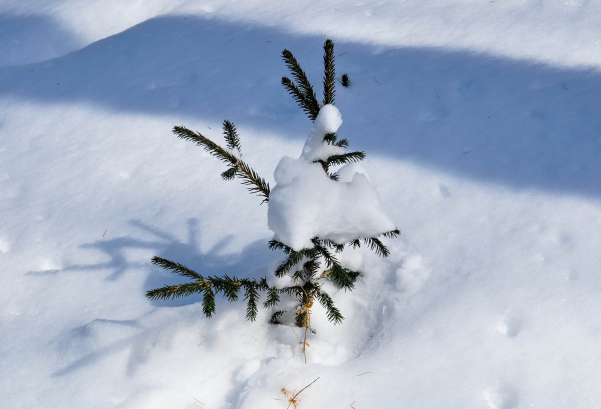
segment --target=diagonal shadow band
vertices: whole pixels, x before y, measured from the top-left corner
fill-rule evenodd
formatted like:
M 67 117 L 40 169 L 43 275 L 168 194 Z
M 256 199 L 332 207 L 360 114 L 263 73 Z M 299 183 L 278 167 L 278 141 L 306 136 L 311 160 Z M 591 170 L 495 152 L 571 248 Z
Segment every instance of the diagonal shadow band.
M 0 13 L 0 67 L 5 66 L 28 64 L 55 58 L 77 49 L 81 48 L 81 41 L 52 18 L 45 15 L 14 15 Z
M 348 73 L 352 83 L 350 88 L 338 87 L 336 101 L 346 119 L 340 131 L 354 147 L 389 157 L 407 160 L 479 182 L 491 182 L 517 189 L 534 189 L 599 198 L 601 191 L 601 142 L 599 133 L 601 118 L 596 109 L 601 92 L 601 72 L 565 69 L 485 55 L 430 48 L 407 48 L 393 49 L 336 41 L 337 74 Z M 295 130 L 308 130 L 308 122 L 278 82 L 287 73 L 279 54 L 284 47 L 292 50 L 314 84 L 320 83 L 322 37 L 294 35 L 272 28 L 251 26 L 195 17 L 168 16 L 155 18 L 62 57 L 32 65 L 0 68 L 0 100 L 30 100 L 48 103 L 89 103 L 110 111 L 197 118 L 218 121 L 227 118 L 242 126 L 268 130 L 286 137 L 303 137 Z

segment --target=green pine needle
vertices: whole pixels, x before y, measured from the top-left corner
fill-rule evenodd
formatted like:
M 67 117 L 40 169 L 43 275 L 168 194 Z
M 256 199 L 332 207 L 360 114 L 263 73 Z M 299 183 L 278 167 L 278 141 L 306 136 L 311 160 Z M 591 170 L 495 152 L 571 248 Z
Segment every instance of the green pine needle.
M 194 294 L 203 292 L 206 287 L 203 283 L 188 283 L 184 284 L 167 286 L 167 285 L 153 290 L 147 291 L 146 296 L 148 298 L 151 300 L 164 300 L 173 299 L 181 297 L 185 297 Z
M 343 148 L 347 148 L 349 144 L 347 139 L 341 139 L 341 140 L 335 143 L 334 145 Z
M 331 248 L 335 249 L 336 253 L 339 253 L 343 251 L 345 246 L 344 244 L 338 244 L 328 239 L 324 239 L 326 240 L 322 240 L 322 243 L 329 248 Z
M 238 160 L 235 156 L 198 132 L 194 132 L 182 126 L 175 126 L 173 129 L 173 133 L 180 138 L 186 140 L 193 142 L 202 147 L 206 151 L 220 160 L 228 164 L 235 165 L 237 164 Z
M 399 229 L 395 229 L 395 230 L 383 233 L 380 235 L 386 238 L 395 238 L 401 235 L 401 233 Z
M 303 264 L 303 270 L 302 270 L 304 277 L 306 281 L 309 281 L 313 279 L 317 273 L 320 267 L 320 263 L 319 261 L 315 259 L 311 259 Z
M 334 104 L 335 98 L 335 83 L 334 50 L 334 42 L 328 38 L 324 44 L 324 55 L 323 59 L 324 65 L 324 75 L 323 79 L 324 95 L 323 104 Z
M 324 142 L 330 145 L 334 145 L 336 143 L 337 137 L 336 133 L 329 133 L 325 135 L 323 139 Z
M 280 325 L 281 323 L 279 320 L 281 317 L 285 312 L 286 311 L 277 311 L 273 313 L 269 321 L 268 320 L 269 324 L 274 325 Z
M 245 286 L 245 299 L 247 302 L 247 307 L 246 318 L 251 321 L 255 321 L 257 316 L 258 308 L 257 303 L 259 296 L 256 286 L 252 285 L 247 285 L 249 286 Z
M 269 184 L 254 171 L 249 165 L 235 157 L 235 156 L 198 132 L 194 132 L 184 127 L 175 126 L 173 132 L 180 138 L 194 142 L 198 145 L 203 147 L 207 152 L 231 166 L 237 168 L 236 175 L 242 179 L 242 184 L 250 186 L 247 189 L 252 193 L 264 197 L 263 203 L 268 202 L 269 198 L 270 190 Z M 230 171 L 229 169 L 221 175 L 224 179 L 228 177 Z
M 304 327 L 307 314 L 306 310 L 303 309 L 295 315 L 295 326 L 298 327 Z
M 235 126 L 233 123 L 227 120 L 224 120 L 223 127 L 223 131 L 224 137 L 228 147 L 228 149 L 232 150 L 237 149 L 241 153 L 241 146 L 240 139 Z
M 204 315 L 208 318 L 210 318 L 215 311 L 216 310 L 215 303 L 215 295 L 211 289 L 212 288 L 209 288 L 205 289 L 203 298 L 202 303 L 203 311 Z
M 276 287 L 272 287 L 268 289 L 266 301 L 263 304 L 264 308 L 268 308 L 276 306 L 280 301 L 279 293 L 279 289 L 276 288 Z
M 316 111 L 314 106 L 304 95 L 288 77 L 282 77 L 281 84 L 286 88 L 288 92 L 307 115 L 313 121 L 315 120 L 318 114 L 319 110 Z
M 378 256 L 384 257 L 388 257 L 390 253 L 388 249 L 378 238 L 372 238 L 364 238 L 363 241 L 365 244 L 369 246 L 371 250 L 375 251 Z
M 245 163 L 240 161 L 236 164 L 241 171 L 237 173 L 243 178 L 242 184 L 250 186 L 251 187 L 246 188 L 251 192 L 263 197 L 264 199 L 262 203 L 269 202 L 270 187 L 268 183 L 262 178 L 251 168 Z
M 334 265 L 327 276 L 327 278 L 334 282 L 337 286 L 346 290 L 352 290 L 354 287 L 354 283 L 359 275 L 359 273 L 349 270 L 339 265 Z
M 344 318 L 341 313 L 339 309 L 335 307 L 334 303 L 330 296 L 324 291 L 320 290 L 317 294 L 317 298 L 322 306 L 326 309 L 326 315 L 329 321 L 335 324 L 341 324 Z
M 301 102 L 295 97 L 296 93 L 295 91 L 293 95 L 303 110 L 308 114 L 310 119 L 314 122 L 320 110 L 315 93 L 306 75 L 293 55 L 289 50 L 285 49 L 282 53 L 283 58 L 294 79 L 298 85 L 299 95 L 302 95 L 303 99 Z M 282 83 L 290 93 L 292 89 L 289 84 L 294 85 L 290 80 L 285 77 L 282 79 Z M 289 81 L 285 81 L 286 78 Z
M 205 280 L 203 276 L 183 265 L 172 261 L 155 256 L 152 258 L 151 263 L 164 269 L 169 270 L 182 276 L 201 281 Z
M 275 240 L 270 240 L 272 241 L 269 241 L 268 245 L 271 250 L 283 250 L 285 253 L 287 255 L 293 252 L 294 250 L 290 247 L 286 245 L 285 244 Z
M 353 249 L 362 247 L 361 246 L 360 239 L 356 239 L 348 243 L 348 245 L 353 247 Z
M 327 162 L 328 166 L 334 166 L 354 162 L 358 162 L 363 160 L 366 156 L 364 152 L 355 151 L 357 152 L 351 152 L 339 155 L 333 155 L 327 158 Z
M 312 259 L 317 257 L 318 251 L 314 248 L 312 249 L 302 249 L 298 251 L 293 251 L 289 253 L 288 258 L 284 261 L 276 268 L 275 273 L 276 277 L 282 277 L 288 273 L 298 264 L 302 261 L 304 257 Z
M 238 294 L 242 285 L 240 281 L 236 277 L 231 278 L 226 274 L 222 277 L 212 277 L 212 283 L 216 293 L 223 292 L 224 295 L 230 302 L 238 300 Z
M 314 248 L 318 253 L 325 261 L 327 266 L 330 267 L 334 265 L 338 265 L 338 261 L 327 249 L 324 245 L 324 241 L 316 237 L 311 240 L 314 245 Z
M 221 174 L 222 179 L 227 180 L 233 180 L 237 173 L 237 168 L 235 167 L 233 167 L 228 169 L 222 173 Z

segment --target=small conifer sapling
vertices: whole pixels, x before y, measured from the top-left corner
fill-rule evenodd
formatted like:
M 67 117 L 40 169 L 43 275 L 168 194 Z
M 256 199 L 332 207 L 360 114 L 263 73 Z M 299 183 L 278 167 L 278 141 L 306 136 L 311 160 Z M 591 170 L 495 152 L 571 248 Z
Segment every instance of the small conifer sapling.
M 237 301 L 242 293 L 246 304 L 246 318 L 253 322 L 257 316 L 261 293 L 265 294 L 262 306 L 273 311 L 268 323 L 278 325 L 286 314 L 292 315 L 295 326 L 304 328 L 303 353 L 306 359 L 307 335 L 312 329 L 310 320 L 314 303 L 319 302 L 324 309 L 328 320 L 336 324 L 341 323 L 344 318 L 331 296 L 324 290 L 323 283 L 328 281 L 338 288 L 351 291 L 362 272 L 349 268 L 339 261 L 339 256 L 345 248 L 358 248 L 364 245 L 382 257 L 388 257 L 389 251 L 380 238 L 396 238 L 400 233 L 385 216 L 378 215 L 378 220 L 388 220 L 364 229 L 353 226 L 354 219 L 341 219 L 348 227 L 341 235 L 339 227 L 335 234 L 316 227 L 318 234 L 309 237 L 306 231 L 299 232 L 307 223 L 295 219 L 285 201 L 290 195 L 307 196 L 307 192 L 295 192 L 292 184 L 286 185 L 276 169 L 276 185 L 273 192 L 267 182 L 243 160 L 241 141 L 234 124 L 226 119 L 223 123 L 225 148 L 199 133 L 180 126 L 174 127 L 173 132 L 177 137 L 193 142 L 227 165 L 221 176 L 224 180 L 240 179 L 250 193 L 258 195 L 268 206 L 269 226 L 276 234 L 268 244 L 270 249 L 283 251 L 285 258 L 274 271 L 276 278 L 289 277 L 289 286 L 269 285 L 267 278 L 255 279 L 221 276 L 204 276 L 182 264 L 158 257 L 152 259 L 153 264 L 191 280 L 180 285 L 168 285 L 146 292 L 149 299 L 171 299 L 198 293 L 202 294 L 202 308 L 206 318 L 215 314 L 215 297 L 220 294 L 230 301 Z M 281 55 L 293 79 L 284 76 L 280 82 L 314 124 L 299 161 L 284 157 L 278 166 L 307 173 L 324 188 L 318 192 L 308 192 L 318 198 L 322 197 L 324 213 L 329 206 L 327 191 L 346 186 L 341 191 L 354 193 L 353 189 L 369 194 L 373 189 L 364 175 L 355 175 L 341 182 L 342 168 L 333 173 L 331 169 L 342 164 L 344 168 L 365 159 L 365 152 L 345 152 L 349 141 L 339 138 L 336 132 L 341 123 L 339 111 L 335 107 L 335 85 L 334 42 L 328 39 L 324 45 L 323 99 L 319 102 L 313 88 L 301 66 L 290 51 L 285 49 Z M 279 308 L 290 296 L 298 302 L 292 311 Z M 360 201 L 359 197 L 351 196 L 347 202 Z M 350 84 L 346 73 L 342 78 L 342 83 Z M 357 232 L 371 232 L 366 237 Z M 385 226 L 388 230 L 373 230 Z M 369 218 L 360 212 L 358 217 Z M 274 204 L 269 202 L 274 195 Z

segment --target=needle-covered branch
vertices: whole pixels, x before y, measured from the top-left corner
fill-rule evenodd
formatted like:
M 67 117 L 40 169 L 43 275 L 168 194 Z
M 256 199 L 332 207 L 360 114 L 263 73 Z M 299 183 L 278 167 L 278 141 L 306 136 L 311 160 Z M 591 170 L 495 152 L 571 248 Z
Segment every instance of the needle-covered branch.
M 241 178 L 244 185 L 248 185 L 248 189 L 251 193 L 256 194 L 264 198 L 263 202 L 268 202 L 269 198 L 270 190 L 269 184 L 261 177 L 251 167 L 230 151 L 226 150 L 208 138 L 197 132 L 194 132 L 182 126 L 175 126 L 173 131 L 179 138 L 193 142 L 202 147 L 213 156 L 219 159 L 230 166 L 226 171 L 221 174 L 223 179 L 230 180 L 237 176 Z M 232 146 L 239 154 L 240 142 L 235 127 L 230 121 L 224 121 L 224 132 L 228 146 Z
M 307 99 L 300 89 L 287 77 L 282 77 L 281 83 L 297 103 L 301 109 L 305 112 L 312 121 L 316 120 L 319 110 L 319 106 L 317 106 L 317 111 L 312 101 Z
M 328 166 L 334 166 L 354 162 L 358 162 L 363 160 L 366 156 L 364 152 L 357 151 L 355 152 L 351 152 L 339 155 L 333 155 L 328 157 L 327 162 Z
M 298 85 L 298 89 L 303 98 L 302 100 L 295 98 L 301 107 L 308 115 L 311 120 L 314 121 L 318 114 L 320 109 L 314 90 L 306 75 L 293 55 L 289 50 L 286 49 L 282 51 L 282 56 L 291 74 Z M 291 92 L 292 88 L 288 85 L 284 83 L 286 78 L 285 76 L 282 80 L 282 84 Z M 288 82 L 294 84 L 288 78 Z
M 382 257 L 388 257 L 390 253 L 388 249 L 378 238 L 372 238 L 364 238 L 363 240 L 364 244 L 368 245 L 370 249 L 376 252 L 376 254 Z
M 160 288 L 148 291 L 146 295 L 150 300 L 165 300 L 184 296 L 188 296 L 197 293 L 203 293 L 203 311 L 208 318 L 215 312 L 215 295 L 221 293 L 231 302 L 238 300 L 240 290 L 244 287 L 245 293 L 245 299 L 247 302 L 247 319 L 255 321 L 258 309 L 257 304 L 259 297 L 259 291 L 269 291 L 270 289 L 265 278 L 258 281 L 253 279 L 239 279 L 235 277 L 231 277 L 226 274 L 221 277 L 213 276 L 209 276 L 205 277 L 190 269 L 184 265 L 165 259 L 159 257 L 155 257 L 151 260 L 153 264 L 185 277 L 195 280 L 195 282 L 176 285 L 166 285 Z
M 281 324 L 280 319 L 285 312 L 286 311 L 277 311 L 272 314 L 268 323 L 273 325 L 277 325 Z
M 324 55 L 323 59 L 324 65 L 324 72 L 323 85 L 324 89 L 323 93 L 324 97 L 323 101 L 324 105 L 327 104 L 334 104 L 335 98 L 335 83 L 334 52 L 334 42 L 328 38 L 324 44 Z
M 229 151 L 236 149 L 241 153 L 241 146 L 240 139 L 235 126 L 233 123 L 227 120 L 224 120 L 223 127 L 223 132 Z
M 345 268 L 338 264 L 336 264 L 331 268 L 323 272 L 321 276 L 330 280 L 340 288 L 347 290 L 351 290 L 354 288 L 354 284 L 360 274 L 359 272 L 356 272 L 349 269 Z
M 320 290 L 316 295 L 316 297 L 320 303 L 326 310 L 326 315 L 329 321 L 335 324 L 341 324 L 344 318 L 341 313 L 339 309 L 335 307 L 334 303 L 332 299 L 324 290 Z
M 288 273 L 298 264 L 305 258 L 310 259 L 314 259 L 318 256 L 319 252 L 314 248 L 306 248 L 298 251 L 293 251 L 289 253 L 287 259 L 278 266 L 275 271 L 275 275 L 278 277 L 283 277 Z

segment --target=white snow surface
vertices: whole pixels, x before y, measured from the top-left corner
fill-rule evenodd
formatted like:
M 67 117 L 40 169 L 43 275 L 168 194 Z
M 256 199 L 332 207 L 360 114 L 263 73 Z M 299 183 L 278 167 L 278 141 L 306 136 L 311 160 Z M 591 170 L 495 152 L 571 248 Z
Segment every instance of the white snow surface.
M 275 234 L 275 239 L 297 250 L 314 247 L 310 239 L 317 237 L 330 240 L 336 243 L 343 244 L 358 238 L 377 237 L 382 233 L 394 230 L 395 226 L 383 209 L 380 202 L 380 196 L 370 183 L 366 176 L 357 172 L 350 182 L 335 182 L 327 176 L 320 165 L 308 162 L 301 157 L 297 160 L 289 157 L 282 158 L 275 170 L 274 177 L 276 184 L 270 194 L 268 214 L 268 226 Z
M 601 92 L 601 2 L 582 0 L 317 1 L 175 1 L 5 0 L 0 3 L 0 305 L 0 390 L 3 408 L 286 408 L 289 404 L 281 388 L 298 391 L 319 377 L 299 398 L 298 408 L 336 408 L 587 409 L 601 407 L 601 274 L 601 146 L 599 104 Z M 149 264 L 153 255 L 176 260 L 204 274 L 257 278 L 271 275 L 283 254 L 269 251 L 268 208 L 237 183 L 220 180 L 224 165 L 194 145 L 173 137 L 169 129 L 181 124 L 221 141 L 221 120 L 230 119 L 239 129 L 245 161 L 269 181 L 282 156 L 299 157 L 310 123 L 278 82 L 287 73 L 279 53 L 286 47 L 296 55 L 319 94 L 323 42 L 328 36 L 336 42 L 336 73 L 349 73 L 351 88 L 337 87 L 336 104 L 346 119 L 338 135 L 349 139 L 351 149 L 366 151 L 371 184 L 381 194 L 381 206 L 404 235 L 388 242 L 392 256 L 382 260 L 364 248 L 341 254 L 343 263 L 365 272 L 352 293 L 327 289 L 346 320 L 333 327 L 317 305 L 311 321 L 318 334 L 309 334 L 308 363 L 303 364 L 297 329 L 267 326 L 268 312 L 262 309 L 256 323 L 246 322 L 243 304 L 218 300 L 215 317 L 204 319 L 198 297 L 158 302 L 145 299 L 145 291 L 183 279 Z M 350 167 L 339 171 L 346 184 L 366 173 Z

